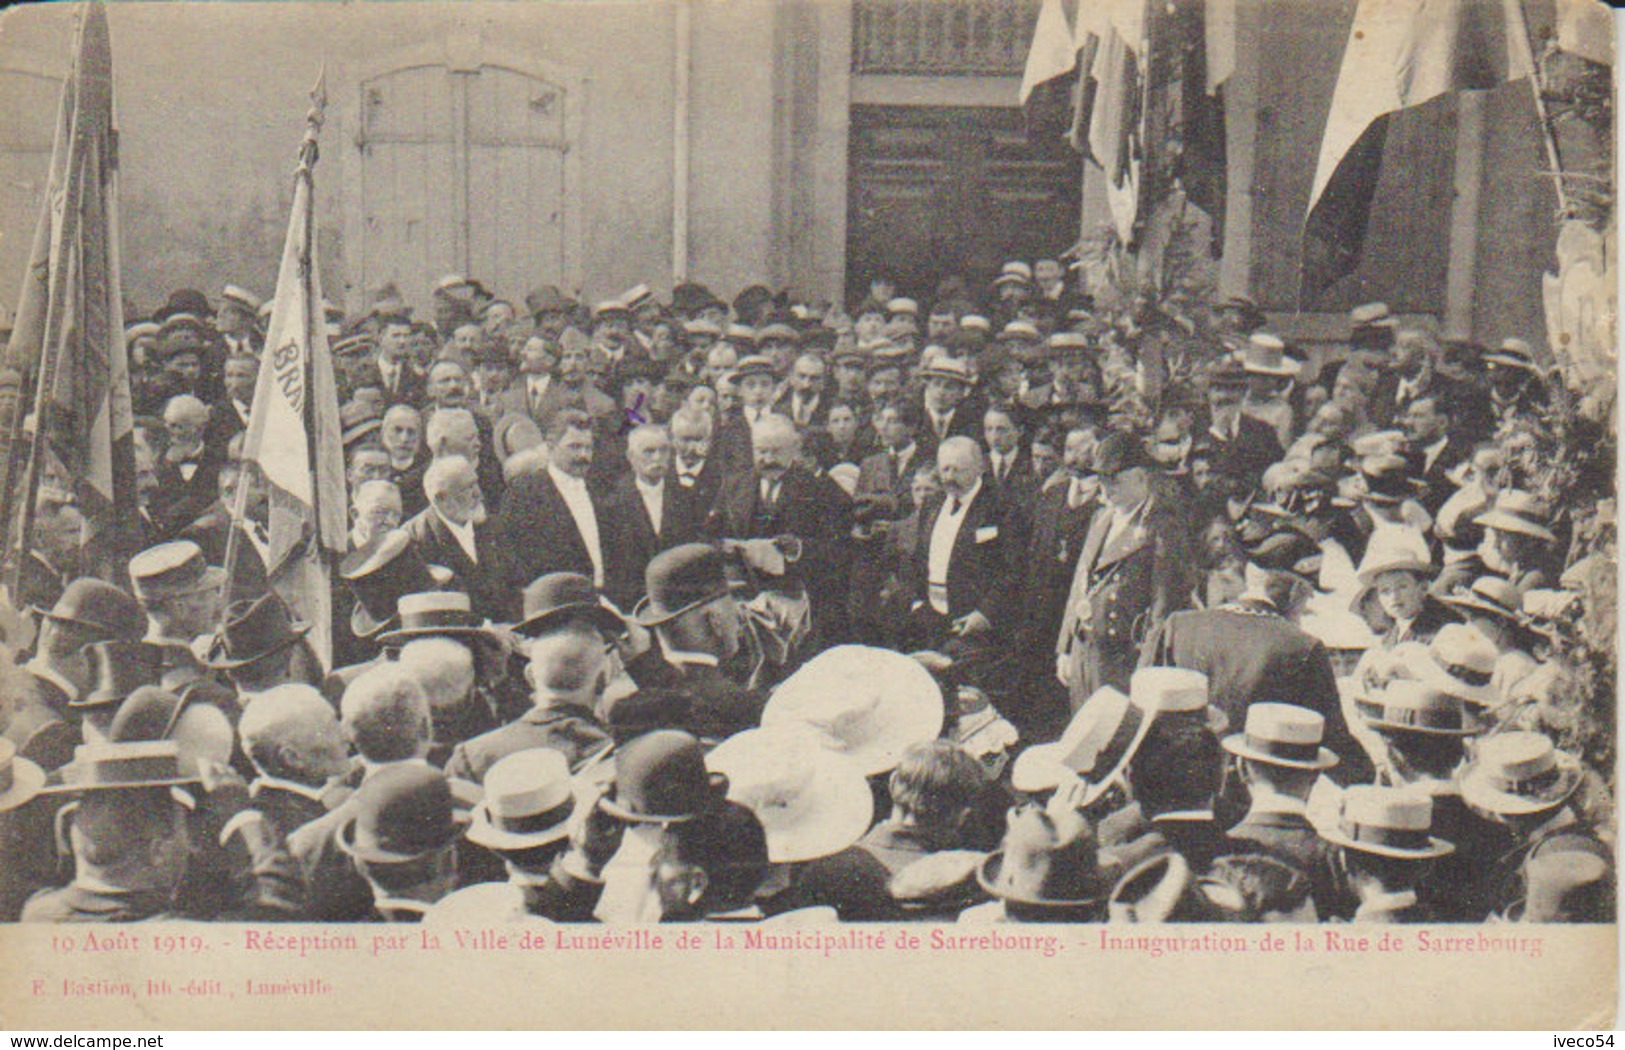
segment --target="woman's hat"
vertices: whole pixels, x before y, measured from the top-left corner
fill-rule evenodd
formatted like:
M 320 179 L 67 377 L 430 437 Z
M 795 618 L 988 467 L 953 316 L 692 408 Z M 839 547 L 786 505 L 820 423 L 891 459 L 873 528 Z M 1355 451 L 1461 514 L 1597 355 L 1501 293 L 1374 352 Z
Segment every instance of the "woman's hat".
M 559 572 L 539 577 L 525 588 L 523 599 L 524 618 L 514 626 L 514 631 L 524 637 L 535 637 L 578 616 L 585 617 L 604 633 L 618 634 L 626 628 L 620 616 L 606 604 L 589 578 L 582 574 Z
M 0 736 L 0 813 L 11 811 L 25 804 L 37 795 L 45 784 L 46 776 L 41 767 L 29 760 L 18 756 L 15 742 Z
M 1511 582 L 1499 576 L 1481 576 L 1473 581 L 1470 587 L 1458 587 L 1449 595 L 1442 598 L 1445 603 L 1462 610 L 1485 613 L 1521 626 L 1523 622 L 1521 593 Z
M 1132 677 L 1128 696 L 1108 685 L 1095 693 L 1076 711 L 1058 742 L 1031 746 L 1018 755 L 1012 769 L 1012 786 L 1024 793 L 1052 790 L 1075 774 L 1090 784 L 1082 804 L 1086 806 L 1106 792 L 1128 764 L 1148 733 L 1153 718 L 1162 715 L 1200 715 L 1212 726 L 1223 714 L 1208 706 L 1208 677 L 1198 672 L 1177 668 L 1156 667 L 1138 669 Z
M 1446 856 L 1454 851 L 1455 845 L 1430 835 L 1433 806 L 1430 796 L 1410 790 L 1369 785 L 1355 785 L 1344 790 L 1337 826 L 1321 830 L 1322 837 L 1335 845 L 1371 854 L 1401 859 L 1426 860 Z
M 707 771 L 703 747 L 697 738 L 678 730 L 655 730 L 631 741 L 616 753 L 613 792 L 599 803 L 607 814 L 630 823 L 675 823 L 689 820 L 723 802 L 728 788 L 727 776 Z
M 69 708 L 82 709 L 118 705 L 142 686 L 157 685 L 163 673 L 163 649 L 143 642 L 107 641 L 90 644 L 84 649 L 90 663 L 91 688 L 68 703 Z
M 463 831 L 455 816 L 457 807 L 451 783 L 443 773 L 428 765 L 406 763 L 385 767 L 365 779 L 350 800 L 351 813 L 339 826 L 334 837 L 341 851 L 359 860 L 374 863 L 401 863 L 419 859 L 454 843 Z
M 1251 704 L 1247 709 L 1244 730 L 1221 741 L 1226 750 L 1239 757 L 1268 764 L 1298 769 L 1319 770 L 1329 769 L 1339 762 L 1338 756 L 1322 745 L 1325 718 L 1317 712 L 1294 705 L 1264 702 Z
M 1549 542 L 1556 542 L 1557 538 L 1550 528 L 1552 513 L 1549 504 L 1530 493 L 1506 488 L 1497 494 L 1493 507 L 1473 519 L 1475 523 L 1503 531 L 1535 536 Z
M 1436 572 L 1426 540 L 1418 530 L 1409 527 L 1393 526 L 1379 529 L 1371 538 L 1357 571 L 1359 582 L 1369 588 L 1379 576 L 1390 571 L 1406 571 L 1425 578 L 1431 578 Z
M 1373 693 L 1355 700 L 1356 711 L 1368 726 L 1379 731 L 1412 733 L 1433 736 L 1470 736 L 1482 732 L 1484 728 L 1468 717 L 1462 699 L 1426 682 L 1397 678 Z
M 1576 790 L 1583 775 L 1579 757 L 1560 750 L 1542 733 L 1530 731 L 1512 731 L 1485 738 L 1478 744 L 1471 761 L 1461 777 L 1462 798 L 1475 808 L 1499 815 L 1521 815 L 1538 813 L 1555 808 L 1565 802 Z
M 1479 708 L 1499 707 L 1503 699 L 1491 685 L 1499 656 L 1492 642 L 1474 627 L 1466 624 L 1448 624 L 1441 628 L 1429 647 L 1430 660 L 1425 678 L 1439 689 Z
M 933 739 L 942 731 L 946 706 L 940 687 L 930 673 L 911 657 L 890 650 L 854 645 L 832 647 L 810 660 L 772 692 L 762 715 L 763 728 L 794 724 L 807 725 L 818 731 L 824 747 L 851 760 L 867 777 L 892 770 L 910 746 Z
M 1111 892 L 1112 882 L 1102 872 L 1094 829 L 1078 810 L 1068 808 L 1055 815 L 1038 806 L 1027 806 L 1011 811 L 1001 849 L 987 857 L 977 872 L 977 880 L 986 892 L 1010 905 L 1061 915 L 1099 910 Z
M 257 599 L 236 601 L 228 608 L 225 622 L 213 639 L 202 662 L 212 669 L 229 670 L 245 666 L 280 652 L 301 639 L 310 630 L 311 624 L 294 619 L 284 600 L 273 590 Z
M 526 850 L 556 842 L 568 835 L 570 819 L 577 807 L 568 762 L 562 752 L 548 748 L 534 748 L 510 754 L 492 765 L 483 780 L 484 798 L 474 807 L 467 837 L 470 842 L 498 851 Z
M 776 863 L 807 861 L 833 854 L 857 842 L 868 829 L 874 817 L 874 798 L 862 770 L 845 757 L 828 750 L 817 732 L 806 726 L 789 724 L 741 732 L 727 739 L 706 757 L 707 768 L 728 777 L 728 798 L 754 811 L 766 831 L 769 859 Z

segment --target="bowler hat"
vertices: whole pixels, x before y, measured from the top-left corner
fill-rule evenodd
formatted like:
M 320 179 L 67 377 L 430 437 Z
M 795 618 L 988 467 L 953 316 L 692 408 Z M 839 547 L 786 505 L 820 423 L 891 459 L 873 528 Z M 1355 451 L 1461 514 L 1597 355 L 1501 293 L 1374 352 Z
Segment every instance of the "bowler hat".
M 1072 808 L 1053 814 L 1035 805 L 1011 811 L 1001 849 L 987 857 L 978 871 L 977 880 L 985 891 L 1005 902 L 1007 912 L 1013 907 L 1058 916 L 1100 910 L 1112 890 L 1112 882 L 1101 869 L 1095 832 L 1083 814 Z
M 428 765 L 402 764 L 385 767 L 364 780 L 350 801 L 351 813 L 337 828 L 336 841 L 342 851 L 360 860 L 373 863 L 403 863 L 423 857 L 453 844 L 463 831 L 456 820 L 456 806 L 450 781 L 438 770 Z
M 193 289 L 180 289 L 172 292 L 164 304 L 152 313 L 152 319 L 161 324 L 177 314 L 187 314 L 196 318 L 213 317 L 215 312 L 208 299 L 201 291 Z
M 656 627 L 701 606 L 725 596 L 728 590 L 724 561 L 719 551 L 706 544 L 683 544 L 661 552 L 651 559 L 645 573 L 646 595 L 632 613 L 634 621 L 645 627 Z
M 556 312 L 568 312 L 574 308 L 574 303 L 554 285 L 545 285 L 528 292 L 524 301 L 527 309 L 532 316 Z
M 1106 436 L 1096 449 L 1093 462 L 1095 473 L 1100 476 L 1113 476 L 1135 468 L 1150 468 L 1152 462 L 1138 434 L 1122 431 L 1114 431 Z
M 673 288 L 671 302 L 672 311 L 688 314 L 697 313 L 713 306 L 726 306 L 705 285 L 693 282 L 683 282 Z
M 0 736 L 0 813 L 11 811 L 25 804 L 39 793 L 47 777 L 41 767 L 29 760 L 18 756 L 15 742 Z
M 703 746 L 697 738 L 678 730 L 656 730 L 623 745 L 616 756 L 613 792 L 600 803 L 605 812 L 621 820 L 634 823 L 673 823 L 685 821 L 723 802 L 728 786 L 727 776 L 707 771 Z
M 72 581 L 49 611 L 34 606 L 34 611 L 45 618 L 79 628 L 93 635 L 91 641 L 118 639 L 137 641 L 145 634 L 146 624 L 139 603 L 132 596 L 120 588 L 97 579 L 85 577 Z
M 1425 860 L 1446 856 L 1454 851 L 1454 845 L 1431 835 L 1433 804 L 1429 796 L 1406 789 L 1355 784 L 1344 790 L 1339 820 L 1335 827 L 1322 829 L 1322 838 L 1344 848 L 1391 858 Z
M 256 599 L 235 601 L 227 610 L 225 621 L 210 643 L 203 664 L 214 669 L 229 670 L 243 667 L 280 652 L 301 639 L 310 629 L 311 625 L 295 619 L 285 601 L 273 590 Z
M 539 577 L 526 587 L 523 596 L 524 617 L 514 628 L 515 632 L 525 637 L 535 637 L 578 616 L 587 618 L 596 628 L 615 635 L 625 629 L 625 624 L 615 612 L 606 605 L 590 579 L 580 573 L 557 572 Z
M 75 708 L 99 707 L 120 704 L 139 687 L 158 684 L 163 672 L 162 660 L 163 652 L 160 647 L 137 641 L 114 640 L 94 643 L 86 647 L 93 685 L 84 694 L 70 701 L 69 706 Z
M 1317 712 L 1294 705 L 1265 702 L 1250 704 L 1247 709 L 1243 732 L 1226 738 L 1222 742 L 1224 749 L 1239 757 L 1268 764 L 1300 769 L 1323 770 L 1336 765 L 1339 757 L 1322 746 L 1325 718 Z
M 200 547 L 191 541 L 180 540 L 157 545 L 139 553 L 130 560 L 129 571 L 135 594 L 143 605 L 223 586 L 226 576 L 222 569 L 207 565 Z

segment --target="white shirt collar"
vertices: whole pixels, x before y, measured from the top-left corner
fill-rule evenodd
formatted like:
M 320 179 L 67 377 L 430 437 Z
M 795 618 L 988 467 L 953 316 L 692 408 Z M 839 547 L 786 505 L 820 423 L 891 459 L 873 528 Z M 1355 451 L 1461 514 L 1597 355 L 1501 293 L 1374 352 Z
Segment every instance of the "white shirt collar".
M 324 787 L 314 787 L 294 781 L 262 774 L 249 787 L 250 797 L 256 797 L 265 789 L 279 789 L 318 802 L 324 802 Z
M 715 654 L 692 652 L 678 650 L 670 646 L 663 637 L 658 637 L 663 656 L 669 664 L 678 665 L 700 665 L 714 667 L 719 666 L 720 660 Z
M 1283 794 L 1262 783 L 1255 783 L 1251 788 L 1251 801 L 1249 813 L 1265 813 L 1307 815 L 1307 805 L 1305 801 L 1292 796 Z

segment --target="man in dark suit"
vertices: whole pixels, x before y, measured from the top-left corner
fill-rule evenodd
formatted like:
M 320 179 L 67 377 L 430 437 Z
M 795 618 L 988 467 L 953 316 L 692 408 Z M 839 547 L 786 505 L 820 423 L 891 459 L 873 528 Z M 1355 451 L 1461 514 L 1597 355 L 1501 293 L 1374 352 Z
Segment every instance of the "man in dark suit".
M 698 538 L 701 522 L 681 513 L 679 487 L 670 480 L 671 442 L 665 427 L 647 423 L 632 430 L 627 439 L 627 458 L 632 471 L 621 476 L 605 506 L 605 517 L 615 524 L 606 537 L 607 581 L 604 594 L 621 609 L 630 611 L 645 594 L 645 573 L 650 560 L 661 551 Z
M 276 687 L 253 698 L 244 710 L 237 728 L 243 749 L 258 775 L 249 788 L 253 809 L 265 816 L 279 840 L 335 808 L 349 794 L 341 779 L 350 769 L 347 745 L 332 706 L 314 687 L 295 683 Z
M 603 636 L 590 623 L 580 622 L 554 629 L 528 642 L 533 707 L 514 721 L 456 745 L 445 766 L 447 775 L 481 783 L 492 766 L 509 755 L 533 748 L 548 748 L 563 753 L 573 773 L 579 772 L 588 761 L 600 756 L 612 746 L 611 734 L 595 712 L 609 675 Z
M 921 456 L 914 436 L 920 412 L 913 403 L 898 397 L 882 404 L 877 411 L 877 426 L 884 448 L 861 461 L 855 495 L 852 573 L 848 596 L 849 615 L 856 640 L 866 643 L 886 642 L 889 632 L 883 625 L 882 592 L 896 567 L 893 529 L 914 510 L 911 492 L 912 476 L 917 470 L 932 463 Z
M 489 619 L 503 619 L 509 603 L 502 590 L 502 577 L 477 473 L 464 457 L 453 455 L 435 459 L 424 474 L 424 489 L 431 505 L 403 525 L 418 556 L 426 563 L 452 569 L 453 581 L 448 587 L 466 592 L 475 611 Z
M 688 534 L 697 534 L 711 513 L 721 483 L 723 469 L 712 448 L 715 426 L 713 418 L 707 410 L 686 406 L 673 413 L 669 428 L 674 456 L 670 476 L 673 487 L 672 509 Z
M 1040 486 L 1040 479 L 1034 474 L 1030 449 L 1025 446 L 1025 436 L 1017 414 L 1013 409 L 992 405 L 983 414 L 983 432 L 987 458 L 985 482 L 1005 506 L 1021 513 L 1030 521 Z
M 1416 462 L 1423 486 L 1419 499 L 1429 514 L 1435 516 L 1459 486 L 1451 479 L 1455 470 L 1471 453 L 1471 445 L 1453 434 L 1453 424 L 1459 413 L 1455 405 L 1441 393 L 1432 393 L 1412 399 L 1399 418 Z
M 1366 754 L 1349 733 L 1343 714 L 1330 657 L 1325 645 L 1298 627 L 1295 622 L 1317 586 L 1320 558 L 1318 547 L 1302 535 L 1286 532 L 1267 537 L 1249 549 L 1245 572 L 1246 590 L 1236 602 L 1205 610 L 1174 612 L 1145 640 L 1141 666 L 1174 666 L 1201 672 L 1209 677 L 1210 703 L 1224 713 L 1231 727 L 1243 726 L 1252 705 L 1262 703 L 1295 705 L 1318 714 L 1324 720 L 1326 745 L 1340 758 L 1338 778 L 1355 783 L 1371 772 Z
M 815 353 L 808 352 L 798 355 L 791 370 L 788 387 L 772 402 L 772 411 L 790 418 L 804 434 L 809 428 L 823 428 L 828 418 L 830 402 L 825 390 L 826 367 L 822 357 Z
M 1251 378 L 1241 366 L 1222 366 L 1212 374 L 1208 398 L 1210 418 L 1208 430 L 1196 436 L 1192 455 L 1207 458 L 1212 475 L 1225 496 L 1244 497 L 1258 488 L 1265 470 L 1283 458 L 1285 454 L 1273 427 L 1243 412 L 1242 405 Z
M 411 346 L 414 325 L 404 317 L 389 317 L 380 322 L 376 365 L 377 379 L 376 385 L 382 389 L 388 405 L 407 404 L 420 408 L 425 399 L 426 383 L 424 375 L 418 371 L 412 360 Z
M 231 438 L 246 429 L 252 405 L 260 363 L 256 357 L 248 354 L 235 353 L 226 358 L 224 365 L 224 396 L 212 405 L 204 437 L 205 443 L 224 456 Z
M 754 426 L 754 470 L 725 478 L 705 531 L 715 540 L 748 541 L 794 537 L 800 558 L 788 558 L 778 590 L 805 590 L 818 643 L 835 644 L 846 638 L 846 599 L 850 558 L 849 539 L 852 522 L 851 500 L 832 479 L 812 474 L 799 460 L 802 441 L 792 422 L 785 417 L 769 414 Z
M 912 604 L 904 630 L 904 648 L 941 650 L 961 665 L 968 678 L 985 688 L 991 683 L 988 666 L 1003 650 L 1016 629 L 1017 559 L 1026 542 L 1019 516 L 1004 505 L 986 483 L 981 448 L 969 437 L 948 437 L 937 449 L 937 464 L 944 491 L 921 508 L 921 538 L 913 557 L 903 567 L 903 584 Z
M 618 739 L 624 740 L 658 729 L 678 729 L 703 739 L 722 739 L 759 724 L 765 696 L 731 677 L 722 667 L 740 652 L 743 642 L 741 611 L 728 588 L 722 554 L 709 544 L 689 543 L 659 553 L 649 564 L 646 577 L 648 600 L 637 616 L 638 623 L 654 633 L 666 668 L 657 687 L 644 689 L 612 703 L 607 718 Z
M 1368 417 L 1379 429 L 1399 423 L 1412 401 L 1434 393 L 1453 398 L 1455 384 L 1441 371 L 1442 349 L 1432 334 L 1420 329 L 1398 329 L 1388 353 L 1387 368 L 1379 378 L 1368 405 Z
M 154 466 L 158 484 L 151 497 L 150 512 L 160 529 L 162 540 L 173 539 L 188 525 L 205 512 L 218 496 L 217 482 L 219 469 L 224 460 L 223 452 L 209 447 L 203 439 L 210 415 L 207 406 L 192 395 L 182 394 L 170 399 L 164 408 L 163 419 L 170 444 Z
M 1094 456 L 1095 473 L 1100 480 L 1103 502 L 1093 518 L 1073 576 L 1057 644 L 1058 674 L 1070 690 L 1073 710 L 1105 684 L 1126 693 L 1145 637 L 1172 612 L 1190 601 L 1193 537 L 1165 476 L 1152 474 L 1151 462 L 1137 434 L 1115 431 L 1102 441 Z
M 921 418 L 915 436 L 923 456 L 934 457 L 939 444 L 949 436 L 963 436 L 975 439 L 980 437 L 981 416 L 971 396 L 974 389 L 975 380 L 968 365 L 956 358 L 944 358 L 921 370 L 918 375 L 923 384 Z
M 518 595 L 536 578 L 554 572 L 573 572 L 589 577 L 600 589 L 606 581 L 606 563 L 602 539 L 606 525 L 586 481 L 593 460 L 594 440 L 591 419 L 584 411 L 565 409 L 553 414 L 543 435 L 548 451 L 548 468 L 515 477 L 506 493 L 492 532 L 504 553 L 506 586 L 511 595 L 509 621 L 517 619 Z

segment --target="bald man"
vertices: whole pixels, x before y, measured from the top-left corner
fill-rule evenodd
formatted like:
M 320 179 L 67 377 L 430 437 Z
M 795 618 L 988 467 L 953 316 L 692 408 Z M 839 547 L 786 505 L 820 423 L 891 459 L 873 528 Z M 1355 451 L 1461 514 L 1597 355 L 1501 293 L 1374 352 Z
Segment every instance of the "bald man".
M 1002 503 L 997 492 L 985 479 L 985 460 L 981 447 L 968 436 L 949 436 L 937 447 L 937 467 L 944 491 L 921 506 L 919 543 L 901 573 L 911 604 L 904 630 L 904 650 L 934 649 L 952 656 L 972 680 L 981 679 L 993 685 L 984 665 L 1010 640 L 1017 625 L 1016 601 L 1025 541 L 1018 512 Z
M 793 539 L 797 542 L 783 544 L 801 556 L 786 565 L 784 576 L 773 588 L 792 592 L 803 588 L 810 603 L 815 637 L 813 650 L 847 641 L 846 594 L 851 555 L 852 501 L 838 484 L 824 475 L 815 475 L 801 463 L 801 438 L 793 422 L 783 415 L 767 414 L 752 428 L 753 470 L 733 474 L 724 481 L 706 525 L 707 533 L 716 540 Z
M 159 534 L 151 539 L 155 543 L 177 538 L 181 531 L 206 512 L 218 497 L 218 476 L 224 457 L 221 448 L 209 446 L 205 440 L 210 414 L 208 406 L 191 394 L 181 394 L 170 399 L 164 406 L 163 422 L 168 441 L 167 448 L 155 465 L 157 485 L 151 497 L 149 511 Z

